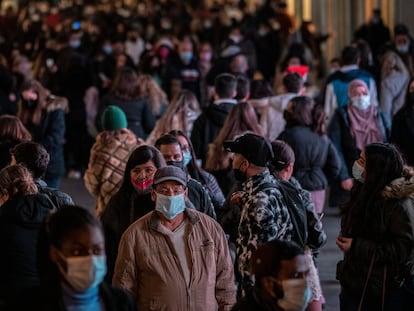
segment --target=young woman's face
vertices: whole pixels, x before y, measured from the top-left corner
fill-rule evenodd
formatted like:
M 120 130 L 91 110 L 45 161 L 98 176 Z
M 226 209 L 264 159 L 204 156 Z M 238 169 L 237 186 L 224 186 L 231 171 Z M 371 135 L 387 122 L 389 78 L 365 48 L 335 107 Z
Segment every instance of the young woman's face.
M 140 181 L 152 180 L 154 176 L 157 169 L 155 165 L 152 160 L 150 160 L 145 163 L 141 164 L 140 164 L 134 167 L 130 172 L 131 179 L 132 179 Z

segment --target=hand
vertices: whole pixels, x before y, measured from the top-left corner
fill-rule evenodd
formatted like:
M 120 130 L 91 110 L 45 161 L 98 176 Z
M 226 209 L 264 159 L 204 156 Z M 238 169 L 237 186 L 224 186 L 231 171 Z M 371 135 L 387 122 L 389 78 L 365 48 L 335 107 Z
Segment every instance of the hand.
M 352 244 L 352 238 L 347 238 L 342 236 L 338 236 L 336 240 L 336 244 L 340 250 L 341 248 L 341 250 L 346 253 L 349 252 L 350 249 Z
M 347 178 L 349 179 L 346 179 L 342 181 L 341 180 L 341 185 L 342 189 L 349 191 L 351 190 L 354 184 L 354 180 L 351 178 Z
M 232 194 L 230 199 L 231 203 L 236 204 L 241 204 L 242 196 L 243 198 L 244 192 L 242 191 L 238 191 L 233 193 Z

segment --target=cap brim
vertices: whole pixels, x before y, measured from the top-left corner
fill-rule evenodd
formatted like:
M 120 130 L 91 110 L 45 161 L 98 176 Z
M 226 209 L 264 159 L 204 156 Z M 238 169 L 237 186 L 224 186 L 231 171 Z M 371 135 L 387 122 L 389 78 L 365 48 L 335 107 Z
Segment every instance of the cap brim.
M 184 186 L 187 186 L 187 182 L 185 180 L 185 182 L 181 179 L 177 177 L 167 176 L 165 176 L 153 181 L 153 184 L 156 185 L 163 182 L 168 181 L 175 181 L 179 183 Z
M 239 145 L 234 141 L 224 141 L 223 144 L 224 149 L 230 152 L 237 153 L 241 152 L 240 151 Z

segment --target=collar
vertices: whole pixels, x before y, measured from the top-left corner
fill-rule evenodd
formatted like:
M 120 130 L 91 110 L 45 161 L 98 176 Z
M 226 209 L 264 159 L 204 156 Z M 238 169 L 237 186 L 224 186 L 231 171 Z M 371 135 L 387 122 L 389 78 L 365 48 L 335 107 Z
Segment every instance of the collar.
M 359 66 L 357 64 L 354 64 L 350 65 L 345 65 L 340 68 L 340 71 L 345 72 L 350 72 L 348 71 L 359 69 Z
M 222 103 L 232 104 L 236 104 L 238 103 L 236 99 L 217 99 L 219 100 L 215 100 L 214 103 L 214 104 L 218 105 Z

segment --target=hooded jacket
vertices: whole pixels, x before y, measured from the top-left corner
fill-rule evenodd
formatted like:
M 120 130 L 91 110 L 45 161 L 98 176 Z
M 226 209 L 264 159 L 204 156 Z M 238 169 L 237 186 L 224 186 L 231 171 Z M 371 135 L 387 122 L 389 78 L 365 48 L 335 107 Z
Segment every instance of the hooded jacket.
M 382 191 L 380 204 L 370 209 L 375 212 L 367 213 L 365 217 L 370 219 L 363 219 L 357 223 L 353 222 L 351 228 L 347 228 L 346 223 L 342 222 L 342 231 L 353 239 L 350 251 L 345 253 L 344 260 L 338 264 L 337 277 L 343 287 L 349 292 L 359 299 L 368 274 L 369 267 L 375 252 L 375 257 L 371 275 L 368 282 L 367 293 L 380 297 L 382 292 L 384 275 L 386 275 L 385 287 L 387 291 L 400 286 L 406 280 L 411 279 L 414 275 L 414 173 L 410 171 L 410 176 L 406 178 L 400 178 L 393 181 Z

